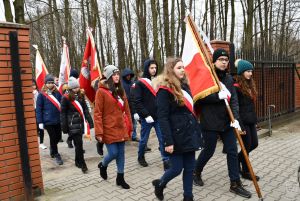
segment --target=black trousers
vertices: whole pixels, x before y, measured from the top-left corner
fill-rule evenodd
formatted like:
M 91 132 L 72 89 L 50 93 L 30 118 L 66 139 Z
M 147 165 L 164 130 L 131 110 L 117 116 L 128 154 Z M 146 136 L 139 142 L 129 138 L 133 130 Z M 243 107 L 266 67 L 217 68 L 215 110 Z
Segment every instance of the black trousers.
M 246 135 L 241 135 L 242 137 L 243 142 L 248 155 L 253 150 L 258 146 L 258 138 L 255 124 L 248 124 L 244 125 L 246 133 Z M 242 171 L 245 172 L 249 172 L 248 167 L 247 167 L 245 159 L 241 150 L 238 155 L 239 161 L 239 162 L 242 166 Z
M 47 131 L 49 135 L 50 141 L 50 155 L 52 156 L 56 156 L 54 155 L 58 154 L 58 150 L 57 145 L 59 141 L 61 138 L 61 125 L 59 124 L 55 124 L 57 125 L 45 125 L 44 127 Z
M 79 164 L 80 165 L 86 164 L 85 163 L 83 151 L 83 144 L 82 135 L 78 134 L 79 135 L 72 135 L 73 143 L 74 141 L 75 151 L 75 162 Z

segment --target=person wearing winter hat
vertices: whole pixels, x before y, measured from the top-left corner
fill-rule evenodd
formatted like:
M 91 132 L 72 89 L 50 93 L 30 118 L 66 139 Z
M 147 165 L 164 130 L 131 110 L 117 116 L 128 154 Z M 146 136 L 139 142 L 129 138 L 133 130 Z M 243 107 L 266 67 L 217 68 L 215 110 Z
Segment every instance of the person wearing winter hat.
M 62 131 L 70 136 L 74 142 L 75 148 L 75 165 L 82 170 L 83 173 L 86 173 L 88 169 L 84 159 L 83 144 L 82 135 L 84 134 L 85 126 L 86 126 L 84 121 L 87 120 L 91 129 L 94 127 L 93 121 L 86 105 L 84 93 L 80 90 L 79 85 L 78 79 L 73 77 L 69 77 L 68 83 L 69 93 L 64 95 L 61 102 L 61 123 Z
M 169 168 L 169 158 L 168 154 L 164 151 L 164 147 L 161 130 L 157 118 L 156 91 L 153 89 L 152 80 L 157 76 L 158 70 L 158 66 L 157 62 L 153 59 L 147 59 L 144 63 L 144 69 L 142 78 L 136 82 L 134 91 L 135 107 L 136 112 L 140 118 L 141 122 L 141 131 L 140 136 L 141 138 L 139 144 L 138 153 L 138 157 L 137 162 L 143 167 L 147 167 L 148 164 L 145 158 L 145 149 L 147 145 L 151 129 L 154 127 L 159 144 L 159 149 L 162 157 L 163 165 L 165 170 Z
M 79 72 L 74 68 L 72 68 L 70 72 L 70 73 L 69 77 L 73 77 L 77 79 L 79 78 Z
M 130 187 L 125 181 L 124 177 L 125 155 L 125 141 L 129 140 L 131 136 L 132 128 L 131 116 L 126 95 L 120 81 L 120 74 L 119 70 L 116 66 L 110 65 L 104 68 L 103 75 L 107 78 L 100 81 L 99 88 L 96 93 L 94 113 L 95 133 L 96 140 L 105 144 L 108 152 L 104 157 L 102 161 L 97 165 L 100 170 L 100 177 L 107 181 L 107 170 L 108 166 L 112 160 L 116 160 L 117 168 L 117 173 L 116 184 L 125 189 L 129 189 Z
M 214 154 L 218 137 L 219 135 L 223 142 L 225 151 L 227 155 L 227 163 L 230 182 L 230 192 L 234 193 L 243 197 L 250 198 L 252 194 L 244 188 L 241 182 L 239 173 L 238 154 L 236 139 L 233 128 L 241 129 L 238 122 L 239 116 L 238 112 L 239 108 L 237 96 L 234 86 L 234 82 L 232 76 L 226 72 L 229 62 L 229 55 L 227 51 L 223 49 L 216 49 L 213 54 L 213 60 L 216 74 L 221 83 L 222 89 L 218 92 L 208 95 L 208 96 L 197 101 L 194 106 L 196 111 L 200 111 L 200 118 L 203 140 L 204 138 L 204 148 L 199 155 L 196 162 L 194 173 L 194 185 L 203 186 L 202 173 L 205 166 Z M 224 99 L 227 99 L 232 110 L 235 121 L 231 123 L 226 107 Z
M 239 59 L 234 63 L 237 68 L 236 82 L 234 85 L 236 89 L 238 97 L 239 105 L 239 112 L 241 127 L 245 134 L 246 135 L 241 135 L 244 145 L 248 155 L 252 151 L 258 146 L 258 138 L 256 129 L 257 117 L 255 110 L 255 101 L 257 96 L 257 92 L 255 82 L 252 77 L 254 68 L 250 62 L 246 60 Z M 249 180 L 253 180 L 252 179 L 247 166 L 245 159 L 241 150 L 238 155 L 239 163 L 241 166 L 240 172 L 242 177 Z M 259 180 L 259 176 L 256 176 L 256 179 Z
M 62 165 L 63 163 L 61 156 L 58 151 L 57 145 L 61 137 L 60 114 L 61 106 L 60 108 L 61 95 L 57 89 L 54 83 L 54 77 L 49 73 L 45 78 L 45 83 L 40 92 L 37 98 L 36 107 L 36 115 L 38 124 L 40 129 L 46 129 L 49 135 L 50 141 L 50 154 L 52 158 L 55 158 L 55 160 L 58 165 Z

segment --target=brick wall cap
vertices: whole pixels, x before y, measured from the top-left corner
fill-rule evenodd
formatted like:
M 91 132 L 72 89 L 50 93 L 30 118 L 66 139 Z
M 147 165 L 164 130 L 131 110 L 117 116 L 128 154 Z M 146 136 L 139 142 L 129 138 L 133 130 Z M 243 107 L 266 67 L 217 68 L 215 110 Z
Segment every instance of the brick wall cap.
M 0 22 L 0 28 L 12 28 L 25 29 L 29 29 L 29 26 L 28 25 L 15 23 L 9 22 Z

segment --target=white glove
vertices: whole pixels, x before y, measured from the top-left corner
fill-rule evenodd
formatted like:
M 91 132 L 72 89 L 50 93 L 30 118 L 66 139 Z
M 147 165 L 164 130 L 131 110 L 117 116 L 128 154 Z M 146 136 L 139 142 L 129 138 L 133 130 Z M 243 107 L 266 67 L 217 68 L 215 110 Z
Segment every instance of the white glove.
M 44 124 L 43 123 L 39 123 L 38 128 L 39 126 L 39 129 L 43 130 L 44 128 Z
M 220 100 L 228 99 L 227 92 L 223 90 L 222 90 L 218 92 L 218 96 Z
M 149 116 L 145 118 L 146 122 L 149 123 L 153 123 L 154 121 L 152 117 L 150 116 Z
M 238 120 L 235 119 L 234 122 L 231 122 L 230 126 L 239 130 L 240 131 L 242 131 L 239 123 Z
M 228 97 L 231 97 L 231 93 L 230 92 L 225 85 L 221 82 L 220 83 L 223 91 L 224 90 L 226 92 Z
M 134 113 L 134 118 L 136 121 L 140 120 L 140 118 L 138 114 L 139 113 Z

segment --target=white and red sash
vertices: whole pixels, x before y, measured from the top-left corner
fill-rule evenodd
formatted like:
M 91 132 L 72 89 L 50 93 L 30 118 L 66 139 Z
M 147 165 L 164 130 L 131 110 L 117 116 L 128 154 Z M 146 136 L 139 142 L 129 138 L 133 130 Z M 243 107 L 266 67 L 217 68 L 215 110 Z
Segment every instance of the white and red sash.
M 81 105 L 77 100 L 71 101 L 70 100 L 67 95 L 64 95 L 64 97 L 66 97 L 76 109 L 79 113 L 82 119 L 83 119 L 84 129 L 84 137 L 91 139 L 90 134 L 90 126 L 86 119 L 85 118 L 83 109 Z
M 193 103 L 193 99 L 190 94 L 186 91 L 182 89 L 180 90 L 182 91 L 184 98 L 184 104 L 189 111 L 195 116 L 196 116 L 194 112 Z M 166 90 L 173 94 L 174 94 L 174 93 L 172 89 L 165 86 L 162 86 L 158 87 Z
M 156 95 L 156 93 L 152 86 L 152 83 L 150 79 L 146 78 L 140 78 L 139 81 L 141 81 L 149 90 L 155 97 Z
M 60 111 L 61 111 L 61 106 L 59 101 L 51 94 L 50 95 L 44 92 L 42 92 L 43 95 L 50 100 L 51 103 Z
M 125 113 L 125 105 L 123 100 L 118 96 L 118 99 L 117 99 L 112 95 L 111 91 L 108 90 L 104 88 L 99 88 L 101 89 L 113 99 L 115 100 L 117 104 L 120 108 L 123 114 L 123 116 L 125 123 L 128 133 L 128 134 L 131 138 L 131 127 L 128 117 Z

